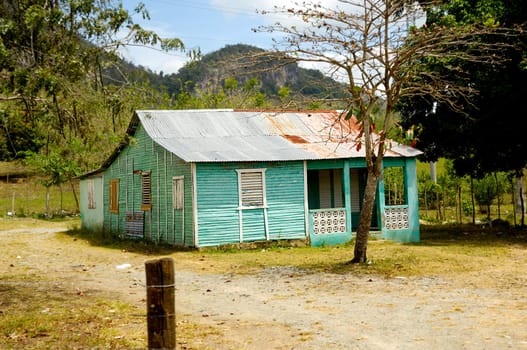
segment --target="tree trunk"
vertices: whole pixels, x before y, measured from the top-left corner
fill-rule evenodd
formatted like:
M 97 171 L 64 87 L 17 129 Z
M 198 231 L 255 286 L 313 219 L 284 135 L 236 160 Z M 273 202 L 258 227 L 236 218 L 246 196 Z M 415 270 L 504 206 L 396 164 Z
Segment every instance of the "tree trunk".
M 512 193 L 511 191 L 512 198 L 513 216 L 514 227 L 518 226 L 517 225 L 517 221 L 516 210 L 517 212 L 516 203 L 516 198 L 515 179 L 511 178 L 511 183 Z
M 524 222 L 525 214 L 525 208 L 523 195 L 523 191 L 520 191 L 519 193 L 520 199 L 521 217 L 521 227 L 523 228 L 525 225 L 525 220 Z
M 523 228 L 525 225 L 525 219 L 524 221 L 525 215 L 525 208 L 524 204 L 523 193 L 520 193 L 520 197 L 521 209 L 522 213 L 521 216 L 521 227 Z
M 474 177 L 470 176 L 470 189 L 471 195 L 472 213 L 472 223 L 474 226 L 475 222 L 475 204 L 474 191 L 474 187 L 473 178 Z
M 59 182 L 58 187 L 59 187 L 60 201 L 60 215 L 62 215 L 63 211 L 63 191 L 62 186 Z
M 462 196 L 462 192 L 461 185 L 459 185 L 458 188 L 458 194 L 459 212 L 459 223 L 462 224 L 463 222 L 463 211 Z
M 494 176 L 496 184 L 497 202 L 497 211 L 498 219 L 501 219 L 501 203 L 500 192 L 499 181 L 498 177 L 497 172 L 494 172 Z
M 50 216 L 50 192 L 49 187 L 46 187 L 45 203 L 46 209 L 46 217 L 49 218 Z
M 79 213 L 80 211 L 79 201 L 76 193 L 74 184 L 72 180 L 73 179 L 70 179 L 70 183 L 73 195 L 74 195 L 74 199 L 76 204 L 76 213 Z
M 356 234 L 356 239 L 354 251 L 354 257 L 349 263 L 363 263 L 367 261 L 367 249 L 370 226 L 371 226 L 372 215 L 375 199 L 378 178 L 379 178 L 375 171 L 368 169 L 368 173 L 362 208 L 361 209 L 359 223 Z
M 490 193 L 490 189 L 488 185 L 487 187 L 487 196 L 486 200 L 487 212 L 487 220 L 489 224 L 491 221 L 491 206 Z
M 435 187 L 436 203 L 436 209 L 437 211 L 436 216 L 437 220 L 442 220 L 441 211 L 441 207 L 439 191 L 439 187 L 436 183 Z
M 516 211 L 521 215 L 520 217 L 521 227 L 525 226 L 524 225 L 525 210 L 524 199 L 523 178 L 523 171 L 520 171 L 516 173 L 516 195 L 517 193 L 516 199 L 517 203 L 516 204 Z
M 367 249 L 373 209 L 374 205 L 378 180 L 382 173 L 385 147 L 386 129 L 381 135 L 379 139 L 375 142 L 371 139 L 375 126 L 369 118 L 364 118 L 362 127 L 364 131 L 365 158 L 367 167 L 367 177 L 363 200 L 363 204 L 361 209 L 359 223 L 356 234 L 354 252 L 354 256 L 350 263 L 363 263 L 367 261 Z M 385 126 L 390 125 L 391 113 L 387 112 L 384 120 Z M 371 115 L 371 111 L 361 110 L 361 115 Z

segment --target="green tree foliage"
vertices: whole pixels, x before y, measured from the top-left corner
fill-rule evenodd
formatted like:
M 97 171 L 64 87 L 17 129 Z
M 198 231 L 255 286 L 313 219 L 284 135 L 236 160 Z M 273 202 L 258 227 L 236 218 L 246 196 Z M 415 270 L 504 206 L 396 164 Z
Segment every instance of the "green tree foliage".
M 41 176 L 42 176 L 39 181 L 46 189 L 46 216 L 50 217 L 49 206 L 49 189 L 53 186 L 59 186 L 61 198 L 61 211 L 62 209 L 62 184 L 68 180 L 70 180 L 79 172 L 75 164 L 68 160 L 68 156 L 55 151 L 50 152 L 45 155 L 29 151 L 26 153 L 25 162 L 30 166 L 38 170 Z M 78 212 L 79 209 L 79 205 L 77 197 L 75 197 Z
M 120 1 L 103 0 L 18 0 L 0 2 L 0 75 L 0 160 L 9 160 L 39 153 L 51 159 L 57 154 L 75 170 L 67 175 L 72 176 L 82 169 L 86 170 L 98 165 L 114 148 L 117 140 L 124 132 L 132 110 L 138 106 L 145 107 L 170 105 L 168 97 L 161 92 L 155 92 L 149 85 L 132 83 L 123 76 L 118 84 L 110 84 L 107 73 L 118 70 L 118 51 L 120 47 L 131 44 L 155 47 L 165 50 L 184 50 L 181 40 L 162 38 L 152 31 L 145 30 L 132 21 L 132 14 L 123 8 Z M 146 19 L 149 15 L 143 4 L 139 4 L 135 11 Z M 33 162 L 40 165 L 46 162 Z
M 403 100 L 399 106 L 403 117 L 402 123 L 405 127 L 416 126 L 417 147 L 424 151 L 426 160 L 435 160 L 441 157 L 453 158 L 456 171 L 460 174 L 470 174 L 477 177 L 483 177 L 486 173 L 496 171 L 519 171 L 527 165 L 527 144 L 524 140 L 527 127 L 527 119 L 521 116 L 527 91 L 527 71 L 526 66 L 527 48 L 527 36 L 523 30 L 520 35 L 500 36 L 478 36 L 477 40 L 492 43 L 500 42 L 504 44 L 503 49 L 508 60 L 499 64 L 495 63 L 491 64 L 475 61 L 469 62 L 455 62 L 451 60 L 429 59 L 423 67 L 429 72 L 439 72 L 452 81 L 456 81 L 461 74 L 471 79 L 465 83 L 474 90 L 470 103 L 460 99 L 456 102 L 463 108 L 454 108 L 449 104 L 436 99 L 432 95 L 412 96 Z M 464 25 L 480 26 L 480 27 L 500 25 L 510 27 L 525 24 L 527 20 L 527 2 L 518 0 L 458 0 L 444 1 L 442 6 L 430 8 L 427 14 L 427 26 L 446 26 L 455 28 Z

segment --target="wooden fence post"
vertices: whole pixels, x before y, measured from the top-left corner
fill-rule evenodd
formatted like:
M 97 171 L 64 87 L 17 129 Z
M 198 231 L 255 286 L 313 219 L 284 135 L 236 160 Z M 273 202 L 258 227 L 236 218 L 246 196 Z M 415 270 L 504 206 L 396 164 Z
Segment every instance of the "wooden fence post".
M 148 339 L 148 349 L 171 350 L 176 349 L 175 310 L 175 284 L 174 263 L 172 258 L 161 258 L 161 259 L 146 261 L 145 264 L 147 297 L 147 317 Z

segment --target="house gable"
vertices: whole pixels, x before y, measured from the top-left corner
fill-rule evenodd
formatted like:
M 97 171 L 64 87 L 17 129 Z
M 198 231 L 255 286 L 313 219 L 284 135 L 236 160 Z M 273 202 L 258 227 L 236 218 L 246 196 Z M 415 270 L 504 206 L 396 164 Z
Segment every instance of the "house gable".
M 134 141 L 125 146 L 105 170 L 105 207 L 110 209 L 110 183 L 118 179 L 118 213 L 111 213 L 109 209 L 105 211 L 104 228 L 121 236 L 141 236 L 149 240 L 169 243 L 177 245 L 193 245 L 192 216 L 192 185 L 191 166 L 153 141 L 140 124 L 134 131 L 133 137 Z M 178 209 L 174 208 L 173 197 L 173 177 L 183 178 L 184 206 Z M 145 190 L 149 190 L 148 203 L 145 203 Z M 148 175 L 148 181 L 144 180 Z

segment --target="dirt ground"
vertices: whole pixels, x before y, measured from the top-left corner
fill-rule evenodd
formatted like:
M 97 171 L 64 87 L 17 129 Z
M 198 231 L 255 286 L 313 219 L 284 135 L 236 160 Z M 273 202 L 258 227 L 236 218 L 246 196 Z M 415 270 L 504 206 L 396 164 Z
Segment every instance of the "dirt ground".
M 270 268 L 256 274 L 236 275 L 211 274 L 181 267 L 176 259 L 176 302 L 177 324 L 192 323 L 210 327 L 211 331 L 198 340 L 178 339 L 178 349 L 246 349 L 362 349 L 440 350 L 447 349 L 527 349 L 527 295 L 526 274 L 515 279 L 508 278 L 504 286 L 481 287 L 476 276 L 469 276 L 466 281 L 455 281 L 436 278 L 387 278 L 325 273 L 310 274 L 290 267 Z M 49 228 L 0 231 L 0 239 L 4 242 L 24 242 L 20 250 L 2 251 L 0 258 L 0 271 L 12 273 L 18 269 L 31 270 L 60 281 L 86 293 L 97 291 L 109 292 L 126 302 L 144 306 L 145 290 L 144 261 L 154 257 L 122 251 L 97 248 L 72 237 L 58 238 L 56 233 L 64 228 Z M 523 270 L 527 271 L 526 257 L 518 257 Z

